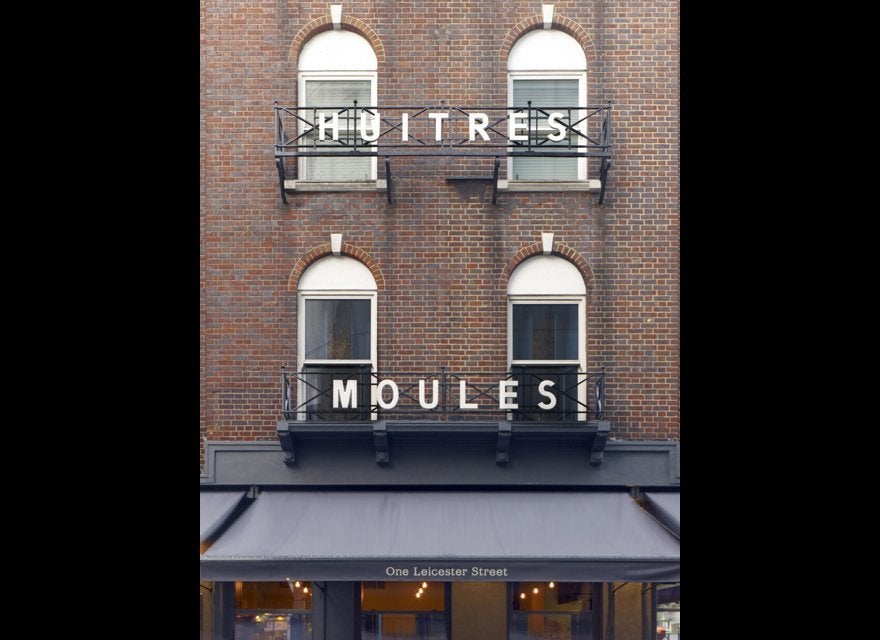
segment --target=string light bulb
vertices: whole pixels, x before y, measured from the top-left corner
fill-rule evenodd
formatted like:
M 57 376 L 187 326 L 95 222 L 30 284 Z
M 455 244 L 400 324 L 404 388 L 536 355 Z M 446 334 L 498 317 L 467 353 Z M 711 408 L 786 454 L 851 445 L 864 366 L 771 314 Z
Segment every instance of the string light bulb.
M 417 592 L 415 597 L 418 598 L 422 597 L 421 596 L 421 592 Z
M 553 589 L 555 586 L 555 582 L 551 581 L 548 586 L 549 586 L 550 589 Z
M 520 595 L 521 600 L 526 598 L 526 595 L 523 591 Z
M 303 589 L 303 593 L 306 594 L 310 593 L 309 592 L 309 588 L 308 587 L 304 587 Z
M 301 585 L 300 581 L 296 581 L 294 584 L 295 587 L 299 588 Z
M 532 591 L 533 593 L 537 595 L 539 592 L 539 591 L 538 587 L 534 587 Z
M 427 582 L 423 582 L 421 586 L 422 586 L 423 589 L 426 589 L 428 587 L 428 583 Z

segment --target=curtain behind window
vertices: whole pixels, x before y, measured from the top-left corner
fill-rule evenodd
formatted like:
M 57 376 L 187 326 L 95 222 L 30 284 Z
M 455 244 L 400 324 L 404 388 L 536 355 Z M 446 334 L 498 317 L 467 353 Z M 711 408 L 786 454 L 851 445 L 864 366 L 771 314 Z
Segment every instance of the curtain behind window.
M 331 130 L 327 128 L 325 141 L 319 141 L 317 131 L 307 136 L 306 140 L 318 146 L 339 146 L 341 142 L 348 144 L 353 144 L 359 125 L 359 119 L 354 118 L 354 101 L 357 100 L 359 106 L 371 106 L 371 80 L 310 80 L 306 79 L 304 106 L 325 107 L 337 107 L 322 109 L 325 114 L 325 121 L 330 122 L 333 113 L 341 111 L 343 107 L 349 107 L 349 110 L 339 114 L 339 142 L 332 140 Z M 307 158 L 305 164 L 305 180 L 318 181 L 350 181 L 369 180 L 371 176 L 371 158 L 355 158 L 333 157 L 331 158 Z M 368 131 L 372 132 L 371 120 L 367 118 Z M 365 144 L 361 139 L 357 144 Z M 308 118 L 313 115 L 309 111 Z
M 533 107 L 557 107 L 579 106 L 579 79 L 513 79 L 513 101 L 511 106 L 526 108 L 530 100 Z M 577 158 L 514 158 L 511 180 L 557 181 L 566 180 L 576 180 L 578 176 Z M 545 130 L 538 133 L 538 139 L 543 141 L 546 134 L 557 132 L 546 127 L 546 116 L 539 119 L 537 126 Z M 569 140 L 567 138 L 558 142 L 548 141 L 540 146 L 545 149 L 555 146 L 568 148 Z M 577 144 L 580 138 L 574 135 L 570 144 Z M 567 111 L 559 110 L 566 115 Z

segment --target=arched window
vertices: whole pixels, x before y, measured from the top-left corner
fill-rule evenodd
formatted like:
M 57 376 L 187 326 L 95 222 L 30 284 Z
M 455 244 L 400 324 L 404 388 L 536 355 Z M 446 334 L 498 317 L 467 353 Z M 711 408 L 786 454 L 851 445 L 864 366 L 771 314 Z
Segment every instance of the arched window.
M 583 408 L 586 401 L 586 385 L 581 374 L 586 372 L 586 288 L 582 275 L 573 264 L 557 256 L 541 255 L 528 258 L 513 271 L 508 284 L 508 348 L 510 368 L 517 382 L 520 412 L 516 417 L 527 420 L 586 420 Z
M 329 30 L 316 35 L 304 45 L 299 57 L 298 72 L 298 107 L 315 107 L 315 110 L 299 111 L 301 115 L 318 126 L 318 119 L 322 113 L 327 124 L 323 142 L 317 129 L 307 134 L 306 141 L 317 146 L 338 146 L 342 143 L 352 145 L 359 136 L 360 108 L 377 106 L 377 57 L 368 41 L 354 32 L 343 30 Z M 376 179 L 376 159 L 335 157 L 323 158 L 300 158 L 299 171 L 300 180 L 324 182 L 365 181 Z M 373 134 L 372 119 L 366 118 L 367 131 Z M 332 126 L 334 114 L 338 114 L 338 125 L 335 131 Z M 304 123 L 300 123 L 300 134 L 311 128 Z M 358 115 L 355 114 L 354 101 L 358 104 Z M 358 144 L 368 144 L 362 139 L 357 139 Z M 335 134 L 339 141 L 332 140 Z
M 583 139 L 576 134 L 561 130 L 559 124 L 574 125 L 577 130 L 586 133 L 585 123 L 575 124 L 587 115 L 583 111 L 563 109 L 563 107 L 585 106 L 587 102 L 586 79 L 586 56 L 580 44 L 572 37 L 558 30 L 539 29 L 527 33 L 513 45 L 508 58 L 509 104 L 525 113 L 522 123 L 528 125 L 527 130 L 520 130 L 518 134 L 530 137 L 533 145 L 540 144 L 541 151 L 557 147 L 561 152 L 570 144 L 583 144 Z M 571 181 L 587 179 L 586 158 L 571 157 L 549 158 L 517 158 L 509 158 L 508 177 L 510 181 Z M 562 118 L 550 123 L 548 115 L 553 111 L 564 113 Z M 547 136 L 562 137 L 556 141 Z M 532 111 L 527 110 L 530 100 Z
M 327 256 L 316 261 L 305 270 L 298 284 L 298 370 L 301 374 L 298 389 L 299 405 L 306 404 L 306 413 L 298 418 L 332 420 L 369 419 L 370 391 L 370 374 L 376 370 L 376 282 L 370 270 L 360 262 L 348 256 Z M 333 395 L 341 391 L 346 398 L 345 406 L 333 407 Z M 341 389 L 334 391 L 334 384 Z

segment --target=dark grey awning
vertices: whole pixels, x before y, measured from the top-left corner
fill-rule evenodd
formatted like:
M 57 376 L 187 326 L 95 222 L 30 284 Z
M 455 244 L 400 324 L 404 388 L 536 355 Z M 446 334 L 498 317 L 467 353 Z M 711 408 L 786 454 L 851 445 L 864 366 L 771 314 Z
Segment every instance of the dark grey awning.
M 250 508 L 230 526 L 201 558 L 201 578 L 212 580 L 422 580 L 495 580 L 634 581 L 679 582 L 679 542 L 625 493 L 576 492 L 398 491 L 264 491 Z
M 216 492 L 200 491 L 200 532 L 199 543 L 203 543 L 210 538 L 225 522 L 233 512 L 245 495 L 245 491 L 229 492 Z
M 653 492 L 644 494 L 649 503 L 649 509 L 653 515 L 678 536 L 680 536 L 680 492 L 670 493 L 661 493 Z

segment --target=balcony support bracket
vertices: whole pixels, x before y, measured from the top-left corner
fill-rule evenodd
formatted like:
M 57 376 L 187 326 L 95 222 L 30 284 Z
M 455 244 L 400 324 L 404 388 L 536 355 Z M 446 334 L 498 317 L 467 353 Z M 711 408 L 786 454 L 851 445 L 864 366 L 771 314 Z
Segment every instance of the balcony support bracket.
M 376 456 L 376 462 L 379 464 L 390 463 L 390 455 L 388 435 L 385 421 L 379 421 L 373 424 L 373 433 Z
M 496 449 L 496 464 L 507 464 L 510 460 L 510 446 L 512 430 L 510 421 L 500 421 L 498 424 L 498 435 Z
M 288 428 L 287 420 L 278 422 L 277 433 L 282 449 L 285 455 L 284 463 L 289 466 L 293 465 L 295 462 L 295 455 L 293 434 Z
M 604 452 L 606 443 L 610 432 L 611 421 L 601 420 L 597 422 L 598 427 L 592 442 L 590 457 L 590 464 L 594 466 L 600 466 L 604 461 Z
M 286 174 L 284 166 L 284 162 L 283 158 L 276 158 L 276 166 L 278 171 L 280 187 L 281 199 L 284 204 L 289 204 L 286 196 L 285 187 Z

